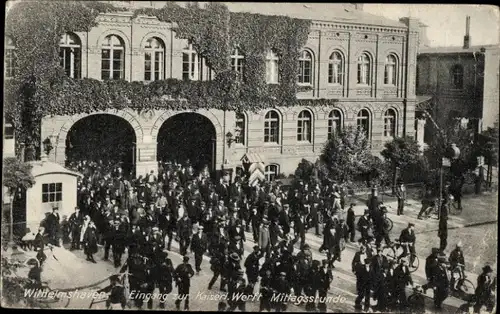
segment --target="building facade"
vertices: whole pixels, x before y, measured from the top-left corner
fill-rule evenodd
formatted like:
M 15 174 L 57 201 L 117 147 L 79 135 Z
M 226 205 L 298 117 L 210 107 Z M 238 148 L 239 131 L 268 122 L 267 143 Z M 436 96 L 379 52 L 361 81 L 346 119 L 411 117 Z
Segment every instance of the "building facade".
M 189 113 L 204 116 L 213 126 L 213 167 L 218 170 L 241 167 L 241 158 L 247 153 L 258 154 L 265 164 L 265 171 L 268 178 L 281 173 L 293 173 L 301 159 L 316 161 L 324 144 L 332 134 L 347 125 L 356 125 L 365 128 L 375 154 L 380 152 L 385 142 L 396 136 L 413 136 L 415 131 L 415 109 L 416 103 L 415 84 L 419 26 L 418 20 L 410 18 L 394 21 L 364 13 L 359 6 L 347 4 L 307 4 L 293 3 L 285 7 L 276 3 L 256 4 L 246 3 L 226 3 L 231 11 L 251 11 L 257 9 L 265 14 L 285 14 L 292 17 L 312 19 L 312 24 L 307 42 L 303 49 L 299 63 L 300 71 L 297 84 L 310 87 L 309 91 L 297 93 L 298 99 L 337 99 L 334 106 L 271 108 L 257 112 L 236 113 L 217 110 L 202 110 Z M 60 43 L 62 64 L 67 74 L 75 78 L 122 79 L 129 81 L 151 81 L 171 78 L 189 80 L 211 80 L 212 74 L 187 40 L 177 39 L 171 23 L 160 22 L 157 18 L 148 16 L 133 17 L 132 12 L 102 14 L 98 18 L 98 26 L 87 32 L 65 34 Z M 69 116 L 45 117 L 42 123 L 41 142 L 49 138 L 55 148 L 50 152 L 49 159 L 62 164 L 66 159 L 66 146 L 68 133 L 76 122 L 92 115 L 106 113 L 121 117 L 129 122 L 135 133 L 135 149 L 134 156 L 137 176 L 157 169 L 157 155 L 160 129 L 167 120 L 187 111 L 156 110 L 140 114 L 131 110 L 121 110 Z M 266 62 L 268 83 L 273 83 L 277 78 L 278 57 L 270 49 Z M 231 58 L 236 67 L 244 65 L 244 52 L 235 50 Z M 132 7 L 149 5 L 159 7 L 158 3 L 145 1 L 141 3 L 131 3 Z
M 438 125 L 443 127 L 447 126 L 447 120 L 451 118 L 462 119 L 464 124 L 480 133 L 488 128 L 498 124 L 499 112 L 499 81 L 500 45 L 471 45 L 471 37 L 469 33 L 470 17 L 466 18 L 466 33 L 464 37 L 464 43 L 462 47 L 425 47 L 420 49 L 417 58 L 417 96 L 427 100 L 428 105 L 417 109 L 417 117 L 421 111 L 430 109 L 434 113 L 433 117 Z M 430 140 L 433 133 L 432 128 L 427 128 L 426 141 Z M 425 124 L 425 119 L 421 118 L 418 123 Z

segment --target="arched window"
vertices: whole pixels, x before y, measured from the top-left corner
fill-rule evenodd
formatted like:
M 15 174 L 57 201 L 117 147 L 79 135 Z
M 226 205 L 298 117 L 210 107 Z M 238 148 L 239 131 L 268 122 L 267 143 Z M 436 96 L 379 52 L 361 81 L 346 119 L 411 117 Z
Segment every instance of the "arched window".
M 4 63 L 5 67 L 4 72 L 5 77 L 8 78 L 14 77 L 16 69 L 16 51 L 15 53 L 16 48 L 14 42 L 9 36 L 5 37 L 5 52 Z
M 369 56 L 367 53 L 363 53 L 358 59 L 358 68 L 357 79 L 357 83 L 361 85 L 370 85 L 371 83 L 371 61 Z
M 231 69 L 243 75 L 244 67 L 244 56 L 240 51 L 238 48 L 235 48 L 232 53 L 231 58 Z
M 146 41 L 145 48 L 145 64 L 144 81 L 151 81 L 160 80 L 164 79 L 164 66 L 165 46 L 162 40 L 156 37 L 152 37 Z
M 384 84 L 387 85 L 396 85 L 397 77 L 397 58 L 393 55 L 388 55 L 386 58 L 385 63 L 384 80 Z
M 275 111 L 270 111 L 265 115 L 264 124 L 264 142 L 269 143 L 279 143 L 279 127 L 280 119 L 278 113 Z
M 396 125 L 397 119 L 397 115 L 394 109 L 389 109 L 385 111 L 384 116 L 384 137 L 395 137 L 397 134 L 397 129 Z
M 337 134 L 341 131 L 343 122 L 342 119 L 342 114 L 339 109 L 335 109 L 330 112 L 328 119 L 328 139 L 332 139 L 334 135 Z
M 194 49 L 192 44 L 190 42 L 183 50 L 183 80 L 202 80 L 203 75 L 202 70 L 202 59 Z
M 329 58 L 328 73 L 328 83 L 330 84 L 339 85 L 343 85 L 344 77 L 344 61 L 343 56 L 340 52 L 336 51 L 331 54 Z
M 297 141 L 302 141 L 311 142 L 312 119 L 311 113 L 308 110 L 304 110 L 298 115 L 297 128 Z
M 357 118 L 357 127 L 362 129 L 365 133 L 368 139 L 369 137 L 370 139 L 371 129 L 371 117 L 370 113 L 367 109 L 363 109 L 359 111 Z
M 267 181 L 274 181 L 278 175 L 279 173 L 279 165 L 275 164 L 270 164 L 265 167 L 265 177 Z
M 306 50 L 304 50 L 301 54 L 299 60 L 299 68 L 298 83 L 308 85 L 312 84 L 312 68 L 313 70 L 312 63 L 312 56 L 310 52 Z
M 108 35 L 104 40 L 102 47 L 102 52 L 101 77 L 103 80 L 112 79 L 124 79 L 124 65 L 125 47 L 122 39 L 115 35 Z
M 278 68 L 279 58 L 277 53 L 273 50 L 269 50 L 266 56 L 266 82 L 270 84 L 275 84 L 279 82 L 279 75 Z
M 62 35 L 60 42 L 60 59 L 61 65 L 65 72 L 68 77 L 75 78 L 81 78 L 81 42 L 78 36 L 74 34 L 67 34 Z
M 463 83 L 464 69 L 462 65 L 457 64 L 453 66 L 451 70 L 451 77 L 452 85 L 454 89 L 463 89 Z
M 236 116 L 235 143 L 243 144 L 244 145 L 245 144 L 245 140 L 246 134 L 245 135 L 246 126 L 246 122 L 245 115 L 242 113 L 237 113 Z

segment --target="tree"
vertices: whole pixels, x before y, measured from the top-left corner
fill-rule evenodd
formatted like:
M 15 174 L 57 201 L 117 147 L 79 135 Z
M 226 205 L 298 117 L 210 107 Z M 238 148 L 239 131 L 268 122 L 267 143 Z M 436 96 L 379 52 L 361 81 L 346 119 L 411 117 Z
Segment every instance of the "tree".
M 419 160 L 420 151 L 419 150 L 419 145 L 416 140 L 410 137 L 397 137 L 390 141 L 385 143 L 385 148 L 381 151 L 381 155 L 391 164 L 393 179 L 393 190 L 396 183 L 398 173 L 398 169 L 402 172 L 409 168 L 409 166 L 416 164 Z
M 301 180 L 305 182 L 309 182 L 313 176 L 314 175 L 314 171 L 315 165 L 311 162 L 305 159 L 302 159 L 300 163 L 299 163 L 294 175 L 297 180 Z
M 319 160 L 323 163 L 322 169 L 328 173 L 324 174 L 331 179 L 341 183 L 352 181 L 355 177 L 366 173 L 370 170 L 369 165 L 371 158 L 370 146 L 364 130 L 349 125 L 340 132 L 332 137 L 325 145 Z
M 26 189 L 30 188 L 34 185 L 35 181 L 33 176 L 31 172 L 32 168 L 30 164 L 22 162 L 15 158 L 11 157 L 4 159 L 3 164 L 3 185 L 8 188 L 9 193 L 12 198 L 15 194 L 18 189 Z M 11 201 L 10 208 L 10 241 L 13 242 L 13 201 Z

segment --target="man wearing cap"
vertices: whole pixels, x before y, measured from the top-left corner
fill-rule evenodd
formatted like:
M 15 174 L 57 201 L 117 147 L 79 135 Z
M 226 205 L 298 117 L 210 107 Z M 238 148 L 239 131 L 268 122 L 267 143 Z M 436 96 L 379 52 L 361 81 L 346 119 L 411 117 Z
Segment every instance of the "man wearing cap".
M 438 265 L 436 269 L 435 277 L 434 294 L 434 304 L 437 309 L 441 309 L 442 304 L 449 294 L 450 280 L 448 270 L 448 262 L 447 258 L 445 254 L 441 253 L 438 257 Z
M 172 262 L 170 258 L 168 258 L 168 252 L 163 251 L 159 253 L 157 258 L 155 262 L 154 273 L 156 281 L 159 291 L 161 295 L 165 295 L 169 294 L 172 290 L 172 286 L 174 269 Z M 166 298 L 160 298 L 160 308 L 163 309 L 165 308 Z
M 404 311 L 407 309 L 408 305 L 406 293 L 406 286 L 409 285 L 413 286 L 413 282 L 410 271 L 408 266 L 409 264 L 407 259 L 403 259 L 401 264 L 396 267 L 395 272 L 396 285 L 395 288 L 395 297 L 399 302 L 400 309 Z
M 456 268 L 458 270 L 453 273 L 452 271 L 451 282 L 450 286 L 453 291 L 457 291 L 459 282 L 465 278 L 464 275 L 465 260 L 462 249 L 462 245 L 461 241 L 456 244 L 456 248 L 451 252 L 449 258 L 450 268 L 453 272 Z M 457 274 L 458 276 L 458 280 L 454 279 Z
M 225 265 L 228 258 L 228 252 L 227 248 L 223 247 L 224 248 L 217 248 L 213 250 L 211 259 L 210 260 L 211 267 L 210 268 L 213 272 L 213 276 L 209 283 L 208 288 L 208 290 L 211 290 L 213 285 L 222 273 L 224 269 L 224 265 Z M 225 279 L 221 278 L 220 290 L 222 291 L 224 287 L 223 288 L 223 283 L 225 283 Z
M 178 221 L 177 226 L 177 235 L 179 242 L 180 249 L 180 253 L 181 255 L 185 255 L 190 244 L 190 241 L 192 233 L 192 223 L 188 216 L 188 213 L 185 211 L 182 218 Z
M 104 288 L 97 291 L 98 294 L 103 293 L 109 293 L 108 299 L 106 301 L 106 309 L 113 309 L 115 304 L 115 306 L 120 305 L 124 311 L 127 302 L 125 293 L 125 289 L 121 283 L 120 284 L 120 279 L 118 275 L 113 275 L 109 277 L 110 281 L 110 285 Z
M 353 203 L 351 203 L 350 206 L 347 211 L 346 223 L 348 227 L 349 241 L 351 242 L 355 242 L 355 236 L 356 232 L 355 223 L 355 216 L 354 207 L 357 205 Z
M 123 254 L 125 250 L 126 243 L 128 230 L 126 224 L 121 222 L 120 220 L 116 220 L 114 223 L 115 230 L 114 234 L 114 238 L 112 240 L 112 249 L 114 264 L 115 267 L 120 267 L 121 263 L 121 259 Z
M 366 259 L 361 263 L 357 264 L 357 268 L 355 273 L 356 275 L 356 284 L 357 296 L 355 300 L 355 309 L 359 310 L 363 309 L 361 304 L 364 298 L 364 306 L 365 310 L 368 310 L 370 305 L 370 294 L 372 283 L 370 263 L 370 259 Z
M 253 239 L 255 243 L 258 243 L 259 239 L 259 234 L 261 219 L 261 217 L 258 211 L 257 205 L 253 205 L 252 208 L 250 217 L 250 221 L 252 230 Z
M 386 257 L 382 254 L 383 250 L 381 244 L 377 248 L 377 254 L 371 258 L 371 270 L 373 282 L 373 297 L 379 302 L 376 304 L 382 304 L 385 297 L 384 285 L 385 275 L 385 270 L 388 266 L 388 261 Z
M 402 181 L 403 180 L 398 180 L 398 184 L 395 191 L 398 202 L 397 215 L 403 215 L 404 206 L 404 202 L 406 201 L 407 194 L 406 196 L 406 188 Z
M 182 300 L 185 300 L 184 306 L 184 310 L 189 310 L 189 303 L 190 283 L 191 277 L 195 275 L 191 265 L 189 263 L 189 257 L 184 255 L 183 259 L 183 263 L 178 266 L 175 270 L 174 275 L 175 281 L 178 287 L 178 296 L 175 302 L 176 308 L 179 312 Z
M 486 305 L 487 309 L 493 308 L 495 304 L 496 278 L 492 275 L 493 271 L 490 265 L 485 265 L 482 269 L 482 273 L 478 276 L 477 281 L 477 286 L 475 291 L 475 295 L 476 303 L 474 306 L 474 313 L 480 313 L 481 308 Z
M 237 274 L 237 278 L 229 284 L 228 288 L 228 292 L 229 300 L 228 298 L 229 307 L 228 311 L 231 312 L 238 308 L 241 312 L 245 312 L 245 296 L 249 293 L 243 277 L 244 273 L 240 268 Z
M 436 281 L 436 274 L 438 266 L 438 262 L 439 250 L 438 248 L 432 248 L 431 253 L 426 259 L 425 265 L 425 269 L 426 277 L 428 282 L 422 286 L 424 293 L 427 289 L 435 287 L 434 286 Z
M 260 312 L 266 310 L 270 312 L 272 307 L 271 304 L 271 299 L 274 293 L 272 271 L 270 270 L 266 270 L 261 279 L 260 286 L 260 293 L 261 293 L 259 309 Z
M 286 312 L 287 308 L 287 303 L 281 298 L 284 296 L 290 295 L 291 290 L 287 278 L 286 280 L 287 274 L 284 272 L 280 272 L 279 275 L 278 279 L 274 281 L 274 289 L 277 294 L 281 297 L 274 305 L 276 312 Z
M 194 254 L 195 262 L 195 269 L 198 276 L 201 269 L 201 265 L 203 258 L 203 254 L 207 251 L 208 243 L 207 235 L 203 231 L 204 227 L 201 225 L 195 228 L 195 232 L 192 237 L 191 244 L 191 250 Z
M 71 250 L 79 250 L 80 248 L 80 240 L 79 242 L 80 236 L 81 227 L 83 224 L 83 215 L 78 207 L 75 207 L 75 212 L 71 214 L 71 215 L 68 221 L 71 231 Z
M 409 256 L 409 260 L 410 266 L 414 267 L 413 266 L 415 255 L 416 250 L 415 248 L 416 238 L 414 228 L 414 224 L 412 223 L 408 223 L 408 227 L 402 230 L 399 239 L 400 243 L 402 244 L 406 243 L 406 245 L 402 245 L 403 251 L 402 256 L 401 254 L 400 258 Z
M 258 243 L 259 247 L 266 256 L 267 259 L 269 256 L 271 247 L 270 240 L 269 222 L 267 218 L 268 217 L 263 217 L 260 227 L 258 239 Z
M 326 298 L 331 284 L 333 280 L 333 275 L 330 267 L 328 267 L 329 261 L 326 259 L 324 259 L 320 268 L 316 275 L 315 281 L 317 286 L 318 294 L 320 301 L 318 304 L 318 308 L 320 312 L 327 312 Z
M 246 274 L 249 286 L 253 294 L 253 291 L 254 287 L 258 280 L 259 272 L 259 261 L 262 256 L 260 251 L 259 246 L 255 245 L 253 248 L 253 252 L 249 254 L 244 263 L 244 266 L 246 270 Z

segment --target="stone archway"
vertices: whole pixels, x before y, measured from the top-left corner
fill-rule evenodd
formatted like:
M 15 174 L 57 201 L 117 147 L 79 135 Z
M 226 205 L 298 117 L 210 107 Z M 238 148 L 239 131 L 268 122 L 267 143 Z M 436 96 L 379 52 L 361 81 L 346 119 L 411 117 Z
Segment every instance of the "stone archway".
M 124 128 L 130 128 L 130 138 L 134 145 L 133 152 L 134 158 L 135 160 L 136 150 L 135 148 L 137 144 L 141 143 L 144 135 L 143 129 L 141 125 L 134 114 L 124 110 L 107 110 L 109 111 L 96 112 L 89 114 L 82 114 L 65 117 L 65 122 L 56 134 L 57 138 L 54 153 L 55 154 L 54 158 L 57 163 L 64 164 L 66 161 L 66 152 L 68 137 L 68 135 L 73 127 L 86 119 L 90 119 L 94 116 L 96 117 L 106 115 L 113 117 L 119 120 Z
M 165 162 L 177 162 L 182 164 L 189 163 L 197 170 L 200 170 L 207 165 L 213 172 L 217 167 L 216 163 L 217 159 L 216 149 L 217 135 L 216 128 L 210 119 L 201 114 L 193 112 L 184 112 L 173 115 L 164 121 L 159 129 L 156 137 L 157 141 L 157 160 Z

